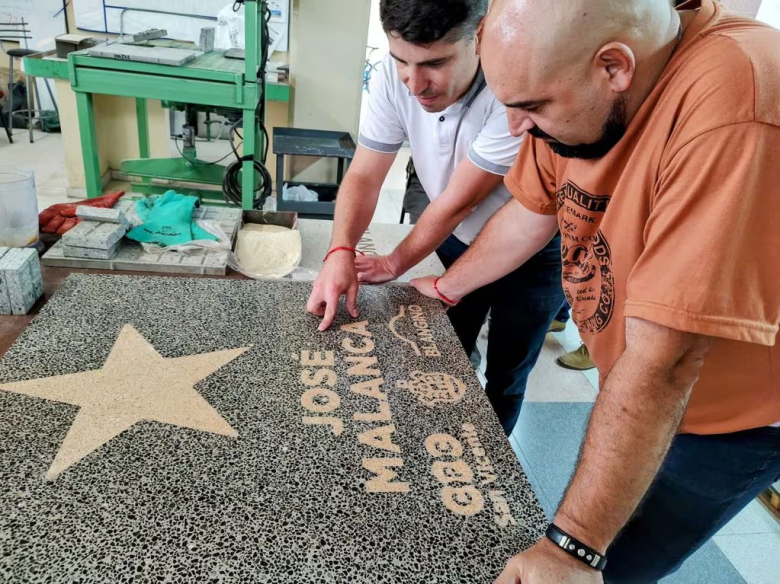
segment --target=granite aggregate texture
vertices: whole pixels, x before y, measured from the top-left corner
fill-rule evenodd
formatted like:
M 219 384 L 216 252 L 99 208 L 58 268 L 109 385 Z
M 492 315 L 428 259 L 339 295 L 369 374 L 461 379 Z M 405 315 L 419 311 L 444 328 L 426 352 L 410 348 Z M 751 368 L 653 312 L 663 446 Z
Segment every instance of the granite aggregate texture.
M 0 315 L 7 315 L 11 314 L 11 305 L 7 287 L 4 278 L 0 272 Z M 10 248 L 0 246 L 0 263 L 3 257 L 10 251 Z
M 123 225 L 126 229 L 130 229 L 132 225 L 122 209 L 118 207 L 107 209 L 88 206 L 77 206 L 76 211 L 77 217 L 85 221 L 103 222 Z
M 97 259 L 108 260 L 112 259 L 117 253 L 121 242 L 117 241 L 114 245 L 107 249 L 102 249 L 85 247 L 71 246 L 64 244 L 62 246 L 62 250 L 65 256 L 71 258 Z
M 116 245 L 126 234 L 127 230 L 123 225 L 112 223 L 104 223 L 93 221 L 81 221 L 74 227 L 64 234 L 62 238 L 63 243 L 68 246 L 106 250 L 110 249 Z
M 422 297 L 408 286 L 361 287 L 358 320 L 341 313 L 330 331 L 316 333 L 318 318 L 304 312 L 310 283 L 73 275 L 0 361 L 0 582 L 217 582 L 423 584 L 491 584 L 511 556 L 531 546 L 547 527 L 545 516 L 439 303 Z M 55 457 L 62 457 L 84 419 L 89 418 L 97 431 L 113 421 L 101 413 L 117 390 L 110 377 L 121 370 L 123 377 L 116 412 L 137 403 L 121 399 L 136 391 L 159 397 L 158 413 L 134 414 L 139 419 L 51 473 Z M 176 406 L 177 377 L 154 369 L 184 365 L 187 373 L 201 379 L 188 388 L 190 401 Z M 181 420 L 195 403 L 212 418 L 205 426 Z M 131 367 L 142 356 L 150 366 Z
M 6 248 L 0 247 L 0 314 L 24 315 L 28 313 L 43 294 L 43 283 L 39 257 L 36 250 L 32 248 Z

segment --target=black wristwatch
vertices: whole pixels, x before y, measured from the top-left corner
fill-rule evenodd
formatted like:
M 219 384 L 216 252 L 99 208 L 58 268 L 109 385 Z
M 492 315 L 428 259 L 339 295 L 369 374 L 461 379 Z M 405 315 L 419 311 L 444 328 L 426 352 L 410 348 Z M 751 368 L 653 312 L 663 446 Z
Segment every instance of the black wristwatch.
M 546 537 L 571 556 L 584 563 L 594 569 L 600 571 L 604 570 L 607 563 L 607 559 L 596 551 L 580 542 L 553 524 L 550 524 L 546 532 Z

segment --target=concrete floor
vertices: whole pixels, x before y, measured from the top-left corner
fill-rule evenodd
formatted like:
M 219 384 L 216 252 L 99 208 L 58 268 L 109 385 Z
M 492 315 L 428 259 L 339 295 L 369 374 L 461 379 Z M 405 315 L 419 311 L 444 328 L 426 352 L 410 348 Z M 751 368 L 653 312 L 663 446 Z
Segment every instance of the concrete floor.
M 578 373 L 559 368 L 554 363 L 556 356 L 579 347 L 579 338 L 575 327 L 571 323 L 563 333 L 550 335 L 529 383 L 529 389 L 521 419 L 511 438 L 511 443 L 548 515 L 552 514 L 562 495 L 575 463 L 582 433 L 598 389 L 598 375 L 594 372 Z M 777 559 L 780 555 L 780 523 L 755 501 L 705 545 L 677 574 L 664 580 L 664 584 L 774 584 L 780 579 Z M 35 172 L 39 209 L 66 200 L 67 175 L 65 168 L 61 135 L 36 133 L 36 142 L 29 145 L 25 131 L 16 130 L 17 142 L 10 146 L 4 134 L 0 132 L 0 164 L 28 169 Z M 395 223 L 399 221 L 409 151 L 405 148 L 399 155 L 385 183 L 374 218 L 374 222 Z M 198 145 L 201 158 L 214 161 L 227 153 L 228 145 L 225 141 Z M 110 183 L 109 189 L 128 188 L 127 183 Z M 568 432 L 556 432 L 555 427 L 566 424 Z M 171 141 L 171 156 L 177 152 Z

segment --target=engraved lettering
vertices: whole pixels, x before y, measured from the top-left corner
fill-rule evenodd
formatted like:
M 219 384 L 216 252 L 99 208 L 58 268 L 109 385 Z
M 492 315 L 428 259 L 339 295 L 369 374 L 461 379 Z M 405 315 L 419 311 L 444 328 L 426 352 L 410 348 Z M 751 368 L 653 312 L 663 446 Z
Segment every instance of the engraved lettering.
M 367 492 L 374 493 L 409 492 L 409 484 L 405 482 L 394 482 L 398 475 L 389 468 L 403 467 L 403 458 L 362 458 L 362 466 L 377 476 L 367 481 L 365 487 Z
M 321 413 L 329 413 L 337 409 L 340 404 L 340 397 L 333 391 L 322 387 L 318 387 L 306 391 L 301 397 L 301 403 L 303 407 L 312 412 Z
M 463 448 L 460 442 L 452 436 L 447 434 L 435 434 L 426 438 L 425 445 L 426 449 L 429 454 L 434 457 L 449 456 L 458 457 L 462 456 Z
M 332 417 L 304 417 L 303 421 L 305 425 L 330 425 L 331 431 L 334 435 L 339 436 L 343 433 L 343 423 L 340 418 Z
M 335 365 L 334 351 L 315 352 L 303 350 L 301 353 L 301 365 L 306 366 L 331 366 Z
M 457 487 L 447 486 L 442 489 L 442 501 L 445 507 L 453 513 L 462 516 L 472 516 L 481 512 L 484 507 L 484 499 L 482 494 L 473 486 L 469 486 Z
M 393 424 L 377 427 L 363 432 L 358 435 L 358 442 L 365 445 L 395 453 L 401 453 L 400 447 L 392 442 L 392 436 L 395 431 L 394 423 Z
M 318 369 L 312 376 L 312 370 L 306 369 L 301 371 L 301 382 L 310 387 L 316 386 L 324 383 L 326 385 L 333 387 L 337 380 L 337 375 L 335 371 L 328 369 Z

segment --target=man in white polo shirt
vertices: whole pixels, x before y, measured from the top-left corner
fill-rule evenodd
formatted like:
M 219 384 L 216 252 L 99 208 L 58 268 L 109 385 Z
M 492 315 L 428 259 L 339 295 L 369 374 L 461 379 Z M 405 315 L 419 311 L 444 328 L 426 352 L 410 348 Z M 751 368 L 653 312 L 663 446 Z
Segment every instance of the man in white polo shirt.
M 521 140 L 510 135 L 504 108 L 487 87 L 479 63 L 479 44 L 476 33 L 486 13 L 489 0 L 382 0 L 379 13 L 390 44 L 390 53 L 373 76 L 368 111 L 362 121 L 358 149 L 338 194 L 330 251 L 307 304 L 307 310 L 324 318 L 318 330 L 326 330 L 334 319 L 341 295 L 346 295 L 346 310 L 355 318 L 358 281 L 375 285 L 396 279 L 435 250 L 447 268 L 466 251 L 486 222 L 511 198 L 502 182 L 517 154 Z M 507 434 L 512 431 L 520 411 L 528 374 L 538 358 L 548 327 L 564 300 L 561 285 L 560 238 L 556 236 L 542 251 L 520 269 L 469 295 L 447 312 L 467 354 L 471 354 L 489 310 L 492 315 L 487 357 L 487 394 Z M 409 140 L 418 178 L 431 202 L 408 237 L 388 256 L 355 258 L 355 247 L 371 221 L 383 182 L 404 140 Z

